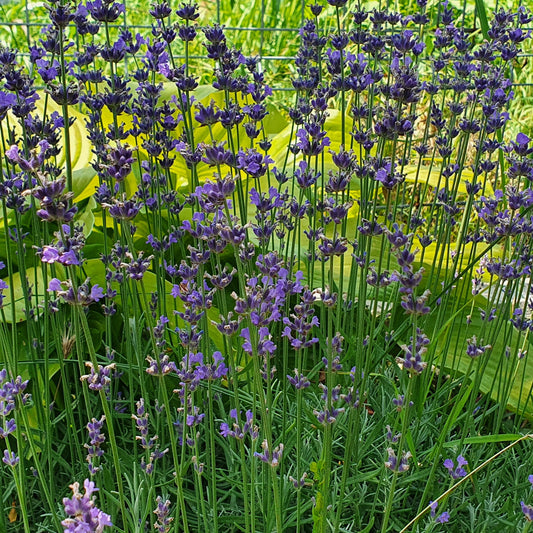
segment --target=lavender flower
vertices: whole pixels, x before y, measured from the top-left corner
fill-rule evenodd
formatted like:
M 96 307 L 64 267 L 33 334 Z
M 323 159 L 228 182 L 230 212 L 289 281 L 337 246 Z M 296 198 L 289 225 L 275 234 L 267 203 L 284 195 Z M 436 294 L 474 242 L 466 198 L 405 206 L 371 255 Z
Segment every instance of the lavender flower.
M 71 305 L 78 305 L 83 307 L 87 307 L 96 302 L 104 298 L 104 293 L 102 288 L 96 284 L 89 288 L 89 284 L 90 280 L 88 279 L 83 283 L 79 285 L 75 293 L 71 280 L 61 281 L 56 278 L 51 278 L 47 291 L 50 292 L 54 292 L 65 302 Z
M 405 405 L 405 395 L 400 395 L 396 398 L 392 398 L 392 402 L 398 412 L 401 412 Z M 409 407 L 412 407 L 414 404 L 411 400 L 409 403 Z
M 346 410 L 343 408 L 338 408 L 333 405 L 333 403 L 338 401 L 341 397 L 340 392 L 341 386 L 338 385 L 330 390 L 326 385 L 320 383 L 319 386 L 323 392 L 321 398 L 325 402 L 325 407 L 321 410 L 313 410 L 313 413 L 320 424 L 325 425 L 334 424 L 336 421 L 338 416 Z M 328 407 L 330 403 L 332 407 Z
M 268 441 L 264 440 L 261 446 L 263 450 L 263 453 L 254 452 L 254 456 L 259 458 L 263 462 L 268 464 L 274 468 L 278 466 L 282 456 L 284 446 L 285 445 L 281 444 L 274 448 L 274 449 L 271 453 L 268 446 Z
M 65 519 L 61 523 L 64 528 L 64 533 L 79 533 L 83 531 L 85 533 L 102 533 L 106 526 L 112 527 L 111 517 L 107 514 L 103 512 L 95 506 L 95 498 L 92 494 L 99 490 L 91 480 L 87 479 L 84 482 L 84 495 L 79 492 L 80 487 L 78 482 L 73 483 L 70 487 L 73 493 L 72 498 L 64 498 L 63 503 L 66 513 L 70 518 Z
M 319 124 L 306 124 L 304 128 L 298 130 L 296 135 L 298 139 L 296 145 L 303 154 L 307 156 L 316 156 L 323 152 L 324 148 L 330 145 L 330 140 L 326 131 L 322 131 Z
M 0 279 L 0 309 L 3 305 L 3 301 L 5 297 L 4 292 L 5 290 L 9 288 L 8 284 L 3 280 Z
M 283 321 L 285 327 L 281 335 L 288 338 L 292 347 L 297 350 L 307 348 L 318 342 L 318 338 L 308 338 L 313 327 L 319 327 L 319 320 L 314 314 L 313 306 L 315 302 L 313 293 L 307 288 L 302 292 L 301 299 L 301 303 L 294 307 L 294 313 L 291 313 L 290 318 L 284 316 Z
M 23 381 L 20 376 L 11 380 L 7 380 L 7 369 L 0 370 L 0 416 L 2 420 L 2 424 L 0 427 L 0 437 L 5 439 L 16 430 L 16 423 L 14 418 L 10 418 L 11 413 L 15 410 L 18 396 L 24 406 L 32 396 L 24 392 L 28 384 L 28 380 Z M 13 452 L 9 452 L 5 449 L 3 460 L 4 463 L 10 466 L 14 466 L 18 463 L 19 459 Z
M 529 522 L 533 521 L 533 506 L 529 505 L 527 505 L 522 501 L 520 502 L 522 511 L 527 521 Z
M 392 448 L 387 448 L 388 459 L 385 462 L 385 467 L 391 471 L 404 472 L 408 470 L 409 466 L 408 461 L 412 456 L 410 452 L 403 452 L 400 461 Z
M 137 280 L 142 280 L 145 272 L 147 271 L 152 260 L 154 256 L 150 256 L 145 258 L 143 257 L 143 253 L 142 251 L 138 253 L 137 258 L 134 258 L 132 254 L 128 252 L 125 255 L 129 262 L 123 262 L 120 266 L 125 269 L 126 274 L 130 279 Z
M 105 442 L 105 436 L 101 431 L 103 425 L 105 420 L 105 416 L 103 416 L 98 420 L 94 418 L 87 425 L 87 429 L 89 433 L 90 443 L 84 445 L 88 452 L 86 459 L 88 463 L 89 472 L 92 476 L 102 469 L 100 466 L 95 466 L 93 461 L 98 457 L 101 457 L 104 453 L 100 446 Z
M 156 523 L 154 526 L 158 533 L 166 533 L 170 530 L 170 526 L 174 518 L 169 516 L 171 502 L 167 499 L 164 503 L 160 495 L 156 500 L 157 504 L 157 508 L 153 511 L 157 518 Z
M 6 449 L 5 451 L 4 449 L 4 455 L 2 459 L 2 460 L 7 466 L 14 467 L 19 463 L 20 459 L 14 452 L 10 452 Z
M 439 515 L 440 516 L 436 516 L 436 510 L 438 506 L 438 501 L 430 501 L 430 506 L 431 510 L 430 515 L 433 518 L 435 518 L 435 523 L 447 523 L 449 520 L 450 516 L 448 512 L 444 512 Z
M 473 338 L 467 339 L 467 347 L 466 352 L 468 356 L 474 359 L 482 355 L 491 348 L 491 345 L 483 345 L 477 341 L 477 338 L 474 334 Z
M 96 370 L 92 362 L 86 362 L 85 365 L 90 369 L 90 373 L 86 375 L 82 375 L 80 378 L 81 381 L 87 381 L 90 389 L 97 391 L 101 390 L 108 391 L 112 376 L 111 373 L 116 367 L 115 363 L 105 366 L 98 365 Z
M 468 465 L 468 463 L 462 455 L 457 456 L 457 467 L 452 459 L 446 459 L 443 464 L 448 471 L 453 480 L 458 479 L 466 476 L 467 474 L 466 470 L 463 467 Z
M 431 342 L 428 337 L 418 329 L 417 330 L 416 342 L 411 336 L 409 345 L 402 345 L 401 347 L 404 352 L 404 357 L 397 357 L 397 363 L 412 374 L 416 375 L 422 373 L 428 364 L 422 361 L 422 356 L 427 350 L 426 346 Z
M 237 156 L 239 167 L 242 170 L 252 178 L 259 178 L 267 172 L 269 164 L 275 162 L 267 155 L 263 155 L 253 149 L 248 149 L 246 150 L 240 150 Z
M 244 439 L 245 435 L 249 434 L 252 440 L 257 440 L 259 433 L 259 429 L 257 425 L 254 425 L 254 419 L 252 411 L 248 410 L 245 414 L 246 421 L 242 428 L 239 424 L 239 415 L 236 409 L 232 409 L 229 416 L 235 420 L 231 430 L 228 423 L 224 422 L 220 424 L 220 433 L 224 438 L 231 437 L 240 440 Z
M 294 369 L 294 377 L 289 375 L 286 376 L 290 384 L 294 386 L 297 390 L 304 389 L 310 386 L 311 383 L 307 377 L 299 373 L 298 369 Z
M 141 467 L 149 476 L 153 473 L 155 461 L 163 457 L 170 449 L 161 450 L 155 446 L 158 436 L 149 437 L 149 415 L 145 408 L 144 399 L 142 398 L 136 402 L 136 415 L 132 415 L 132 419 L 134 419 L 140 435 L 136 436 L 136 440 L 140 441 L 142 447 L 149 455 L 147 463 L 145 456 L 141 458 Z
M 153 375 L 163 376 L 168 374 L 172 372 L 177 372 L 177 368 L 175 363 L 171 361 L 169 355 L 165 352 L 161 352 L 156 360 L 153 356 L 147 356 L 146 359 L 148 361 L 149 365 L 146 371 L 148 374 Z
M 261 356 L 272 355 L 275 351 L 277 347 L 271 339 L 272 337 L 267 327 L 262 327 L 258 329 L 259 337 L 255 349 L 257 355 Z M 249 328 L 242 328 L 240 336 L 245 339 L 242 347 L 244 351 L 250 355 L 253 355 L 254 351 L 254 347 L 251 342 Z
M 295 489 L 299 489 L 305 486 L 306 482 L 307 475 L 309 475 L 305 471 L 299 480 L 289 475 L 289 479 L 293 485 Z

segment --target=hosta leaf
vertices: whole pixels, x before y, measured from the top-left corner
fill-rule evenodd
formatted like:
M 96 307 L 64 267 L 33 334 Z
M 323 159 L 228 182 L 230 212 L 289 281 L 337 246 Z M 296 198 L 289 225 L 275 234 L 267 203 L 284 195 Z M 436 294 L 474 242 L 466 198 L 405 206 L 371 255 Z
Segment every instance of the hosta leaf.
M 25 314 L 26 306 L 20 271 L 13 274 L 11 281 L 6 277 L 5 282 L 9 285 L 11 282 L 14 293 L 15 322 L 21 322 L 27 319 Z M 27 268 L 25 271 L 28 282 L 33 294 L 32 299 L 32 305 L 35 306 L 36 298 L 40 304 L 44 297 L 45 287 L 44 287 L 42 267 L 40 266 Z M 3 305 L 5 317 L 8 323 L 12 323 L 13 317 L 11 294 L 10 287 L 3 292 L 5 297 Z M 64 268 L 59 264 L 55 266 L 58 272 L 57 277 L 61 277 Z
M 91 144 L 87 141 L 88 133 L 85 126 L 84 115 L 73 108 L 69 106 L 69 117 L 75 119 L 73 124 L 69 127 L 70 139 L 70 158 L 73 171 L 88 168 L 93 156 L 91 149 Z M 43 92 L 39 92 L 40 98 L 36 103 L 37 111 L 43 117 L 45 113 L 49 116 L 56 111 L 62 117 L 62 107 L 55 102 Z M 63 139 L 61 152 L 58 156 L 58 166 L 63 166 L 66 158 L 65 149 L 65 136 L 63 133 Z
M 471 366 L 472 360 L 466 353 L 467 341 L 475 335 L 480 343 L 493 346 L 476 360 L 474 365 L 480 365 L 481 373 L 480 390 L 485 394 L 489 394 L 493 400 L 516 412 L 524 413 L 527 418 L 533 419 L 533 404 L 530 397 L 533 386 L 533 360 L 526 355 L 522 360 L 516 357 L 517 349 L 529 346 L 524 336 L 506 321 L 500 328 L 487 329 L 487 324 L 481 320 L 477 307 L 481 303 L 477 301 L 473 304 L 465 301 L 464 312 L 459 312 L 456 317 L 441 328 L 439 336 L 433 340 L 436 344 L 436 363 L 448 372 L 466 374 Z M 450 303 L 446 311 L 446 317 L 453 317 L 454 308 Z M 475 311 L 466 324 L 466 314 L 471 308 Z M 495 329 L 497 333 L 494 338 L 487 338 L 487 330 L 491 334 Z M 506 353 L 509 346 L 511 356 Z M 501 307 L 498 312 L 506 312 Z M 430 323 L 434 323 L 435 319 L 430 319 Z
M 419 168 L 415 165 L 407 165 L 402 168 L 407 182 L 422 184 L 427 184 L 435 189 L 439 189 L 443 188 L 446 182 L 445 178 L 442 175 L 439 167 L 422 166 Z M 458 185 L 457 190 L 460 193 L 465 194 L 467 193 L 465 181 L 474 181 L 474 175 L 472 171 L 466 168 L 461 171 L 461 178 Z M 491 193 L 487 190 L 489 194 Z
M 73 183 L 74 201 L 79 202 L 93 195 L 99 183 L 98 177 L 92 166 L 78 169 L 73 171 Z
M 92 231 L 94 226 L 95 218 L 93 212 L 97 205 L 94 197 L 90 197 L 88 201 L 86 206 L 77 214 L 76 221 L 83 225 L 83 233 L 87 238 Z

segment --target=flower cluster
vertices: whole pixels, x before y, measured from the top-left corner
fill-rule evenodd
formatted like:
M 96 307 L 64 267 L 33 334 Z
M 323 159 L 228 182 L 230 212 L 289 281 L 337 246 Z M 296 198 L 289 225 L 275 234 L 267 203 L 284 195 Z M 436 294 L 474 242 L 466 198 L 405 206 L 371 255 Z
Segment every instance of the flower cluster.
M 259 433 L 259 427 L 254 424 L 254 417 L 252 411 L 248 410 L 245 414 L 246 421 L 242 427 L 239 424 L 239 415 L 236 409 L 232 409 L 229 416 L 235 420 L 231 430 L 228 423 L 224 422 L 220 424 L 220 434 L 224 437 L 230 437 L 240 440 L 242 440 L 248 433 L 253 440 L 257 440 Z
M 284 445 L 280 444 L 274 448 L 273 452 L 270 452 L 267 440 L 264 440 L 261 445 L 263 452 L 254 452 L 254 456 L 258 458 L 263 462 L 268 464 L 274 468 L 278 466 L 281 459 L 283 453 Z
M 115 363 L 105 366 L 97 365 L 97 369 L 91 362 L 86 362 L 86 366 L 90 369 L 90 373 L 80 377 L 80 381 L 87 381 L 89 389 L 97 391 L 103 390 L 107 392 L 113 377 L 113 372 L 116 367 Z
M 89 533 L 102 533 L 106 526 L 112 527 L 111 517 L 96 507 L 94 493 L 99 490 L 91 480 L 87 479 L 84 482 L 84 493 L 79 492 L 80 486 L 78 482 L 73 483 L 70 487 L 73 493 L 72 498 L 64 498 L 63 502 L 65 513 L 71 518 L 67 518 L 61 522 L 65 533 L 74 533 L 82 531 Z
M 86 459 L 88 463 L 89 472 L 92 476 L 101 470 L 101 466 L 95 466 L 94 460 L 104 455 L 104 450 L 100 447 L 105 441 L 105 436 L 101 431 L 105 420 L 105 416 L 103 416 L 98 420 L 94 418 L 87 424 L 87 428 L 90 440 L 89 444 L 85 444 L 88 453 Z
M 23 406 L 32 398 L 29 394 L 24 392 L 28 384 L 28 380 L 24 381 L 19 375 L 14 379 L 8 380 L 8 373 L 6 369 L 0 370 L 0 415 L 2 422 L 0 429 L 0 438 L 7 440 L 9 435 L 13 434 L 17 428 L 16 420 L 12 415 L 17 407 L 17 397 Z M 19 462 L 20 458 L 12 451 L 8 448 L 4 452 L 2 460 L 6 465 L 13 467 Z
M 457 466 L 452 459 L 446 459 L 443 464 L 445 468 L 446 468 L 453 479 L 459 479 L 467 475 L 467 471 L 463 467 L 469 465 L 465 458 L 461 454 L 457 458 Z

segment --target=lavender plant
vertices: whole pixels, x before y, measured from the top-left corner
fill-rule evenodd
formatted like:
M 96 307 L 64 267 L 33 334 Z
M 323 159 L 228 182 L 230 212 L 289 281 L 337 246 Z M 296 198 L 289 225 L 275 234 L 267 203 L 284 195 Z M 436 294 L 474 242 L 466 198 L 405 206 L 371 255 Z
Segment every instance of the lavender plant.
M 447 2 L 431 5 L 419 0 L 410 14 L 386 9 L 367 10 L 342 0 L 309 6 L 293 68 L 293 100 L 284 102 L 285 117 L 268 102 L 274 93 L 260 57 L 246 57 L 230 44 L 221 24 L 201 26 L 198 6 L 187 2 L 174 9 L 165 1 L 151 4 L 152 36 L 135 35 L 118 23 L 126 8 L 120 2 L 96 0 L 78 5 L 58 2 L 48 5 L 50 23 L 30 49 L 31 68 L 21 67 L 13 50 L 0 48 L 0 194 L 3 217 L 0 296 L 2 363 L 0 401 L 5 464 L 0 480 L 15 513 L 0 512 L 0 530 L 137 531 L 432 531 L 444 526 L 461 531 L 473 515 L 478 524 L 505 524 L 514 532 L 532 517 L 529 498 L 533 368 L 528 356 L 532 323 L 531 261 L 533 142 L 525 133 L 505 136 L 513 90 L 510 75 L 533 18 L 526 9 L 496 11 L 481 35 L 472 31 Z M 212 87 L 199 86 L 201 61 L 190 50 L 201 45 L 212 64 Z M 84 44 L 73 55 L 75 38 Z M 20 394 L 28 387 L 34 400 Z

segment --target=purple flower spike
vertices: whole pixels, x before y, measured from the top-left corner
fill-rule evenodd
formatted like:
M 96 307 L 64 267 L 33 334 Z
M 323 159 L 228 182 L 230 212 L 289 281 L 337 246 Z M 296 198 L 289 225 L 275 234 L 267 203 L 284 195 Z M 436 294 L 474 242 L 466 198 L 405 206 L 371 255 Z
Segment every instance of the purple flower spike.
M 101 431 L 105 420 L 105 416 L 103 416 L 98 420 L 94 418 L 86 425 L 91 443 L 84 445 L 88 452 L 86 458 L 88 464 L 88 468 L 91 475 L 95 474 L 101 470 L 101 466 L 95 466 L 95 459 L 102 456 L 104 452 L 101 446 L 105 441 L 106 437 Z
M 220 434 L 225 438 L 231 437 L 240 440 L 244 439 L 245 435 L 248 433 L 253 440 L 257 439 L 259 434 L 259 429 L 257 425 L 254 425 L 253 413 L 249 410 L 245 413 L 246 421 L 242 427 L 239 424 L 239 414 L 236 409 L 230 409 L 230 417 L 236 421 L 232 424 L 233 429 L 231 429 L 228 423 L 221 423 L 220 428 Z
M 84 482 L 85 493 L 82 495 L 79 491 L 79 483 L 76 482 L 69 486 L 73 492 L 72 499 L 64 498 L 63 503 L 66 514 L 71 517 L 64 520 L 61 523 L 64 528 L 64 533 L 77 533 L 81 532 L 88 533 L 102 533 L 105 526 L 112 527 L 111 519 L 109 515 L 103 512 L 95 506 L 94 497 L 91 495 L 98 490 L 93 482 L 87 479 Z
M 162 498 L 159 495 L 156 500 L 157 504 L 157 508 L 153 511 L 157 518 L 156 524 L 154 526 L 158 533 L 165 533 L 170 530 L 170 525 L 173 520 L 173 518 L 169 516 L 171 502 L 167 500 L 163 502 Z
M 446 459 L 443 464 L 445 468 L 449 471 L 449 473 L 454 480 L 459 479 L 466 476 L 467 474 L 466 470 L 463 467 L 469 464 L 468 463 L 465 458 L 460 454 L 457 458 L 457 467 L 455 467 L 454 461 L 450 459 Z
M 8 452 L 8 450 L 4 450 L 4 456 L 2 460 L 5 464 L 9 466 L 14 467 L 17 465 L 20 460 L 21 459 L 17 456 L 16 456 L 14 452 Z
M 523 133 L 519 133 L 516 138 L 516 142 L 511 142 L 511 147 L 516 154 L 523 157 L 528 155 L 533 152 L 533 148 L 528 144 L 532 141 L 528 136 Z
M 59 255 L 58 251 L 54 248 L 49 246 L 45 246 L 43 249 L 41 256 L 41 261 L 44 262 L 51 264 L 54 263 L 59 260 L 60 255 Z
M 80 377 L 80 381 L 87 381 L 88 385 L 91 390 L 107 390 L 111 381 L 112 377 L 112 373 L 115 369 L 115 363 L 102 367 L 100 364 L 96 370 L 91 362 L 85 362 L 86 366 L 90 369 L 90 374 L 84 375 Z
M 442 513 L 438 516 L 436 516 L 436 510 L 438 506 L 438 501 L 430 501 L 430 506 L 431 510 L 430 515 L 433 518 L 435 518 L 435 523 L 445 523 L 449 521 L 450 517 L 449 513 L 448 512 L 444 512 Z
M 402 473 L 408 471 L 409 467 L 408 461 L 412 456 L 410 452 L 403 452 L 399 459 L 392 448 L 387 448 L 388 457 L 385 463 L 385 467 L 390 470 L 394 472 L 395 471 Z
M 18 146 L 13 144 L 10 148 L 5 151 L 5 154 L 8 159 L 12 161 L 17 163 L 20 161 L 19 150 Z
M 533 507 L 529 505 L 527 505 L 522 501 L 521 500 L 521 505 L 522 511 L 527 521 L 533 521 Z
M 435 517 L 436 513 L 436 510 L 438 506 L 438 501 L 430 501 L 430 503 L 429 505 L 431 509 L 430 515 L 432 516 L 430 517 Z
M 91 299 L 95 301 L 96 302 L 104 298 L 104 293 L 102 288 L 98 285 L 93 285 L 91 289 L 90 295 Z
M 59 279 L 55 278 L 52 278 L 49 283 L 48 289 L 47 290 L 48 292 L 61 291 L 62 289 L 61 283 Z
M 516 142 L 519 145 L 526 145 L 529 143 L 530 139 L 528 136 L 523 133 L 520 133 L 517 135 Z
M 264 440 L 261 446 L 264 453 L 254 452 L 254 456 L 259 458 L 261 461 L 266 463 L 273 467 L 273 468 L 278 466 L 282 456 L 284 445 L 282 444 L 276 447 L 272 453 L 269 451 L 268 444 L 266 440 Z
M 446 523 L 449 521 L 450 517 L 449 513 L 447 512 L 443 512 L 442 514 L 437 517 L 436 516 L 435 522 L 438 523 Z

